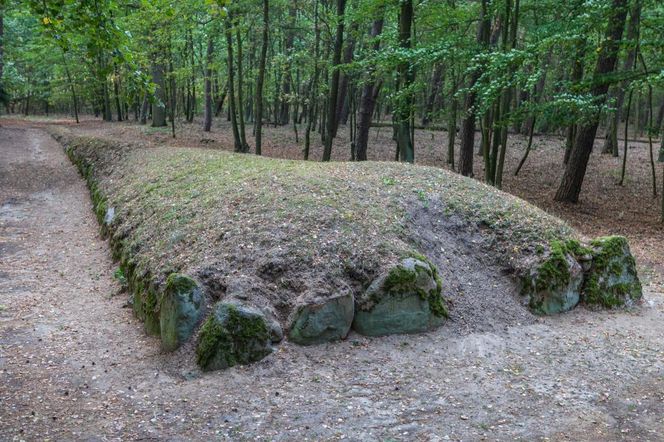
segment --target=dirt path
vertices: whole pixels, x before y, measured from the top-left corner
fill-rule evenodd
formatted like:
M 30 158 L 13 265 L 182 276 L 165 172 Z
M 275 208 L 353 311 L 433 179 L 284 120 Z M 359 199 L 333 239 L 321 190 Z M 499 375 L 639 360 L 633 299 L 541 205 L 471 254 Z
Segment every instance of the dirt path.
M 569 314 L 488 333 L 460 336 L 444 328 L 425 335 L 369 339 L 354 335 L 340 344 L 303 348 L 284 343 L 276 353 L 255 365 L 202 375 L 190 367 L 174 368 L 158 350 L 158 342 L 144 335 L 139 322 L 133 318 L 111 276 L 114 269 L 106 243 L 99 238 L 86 188 L 56 142 L 37 129 L 2 127 L 0 135 L 0 440 L 85 439 L 168 439 L 185 440 L 234 439 L 309 440 L 332 439 L 367 440 L 540 440 L 661 440 L 664 436 L 664 295 L 649 286 L 644 306 L 632 312 L 591 312 L 580 309 Z

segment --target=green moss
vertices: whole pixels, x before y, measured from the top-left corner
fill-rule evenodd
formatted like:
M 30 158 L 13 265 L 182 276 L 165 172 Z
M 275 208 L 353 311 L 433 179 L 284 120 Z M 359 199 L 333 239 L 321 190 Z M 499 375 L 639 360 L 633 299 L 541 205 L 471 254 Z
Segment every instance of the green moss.
M 196 351 L 197 362 L 203 370 L 225 368 L 240 364 L 247 364 L 260 359 L 270 353 L 267 344 L 269 340 L 269 329 L 264 319 L 261 315 L 243 310 L 232 304 L 220 304 L 204 324 L 201 330 L 199 341 Z
M 579 241 L 575 239 L 571 239 L 564 242 L 564 246 L 565 250 L 576 258 L 582 257 L 591 254 L 592 250 L 587 247 L 582 245 Z
M 412 290 L 417 280 L 417 272 L 412 270 L 407 269 L 399 265 L 391 269 L 385 281 L 384 286 L 385 290 L 389 292 L 400 292 Z
M 534 291 L 537 292 L 548 290 L 553 290 L 564 287 L 569 284 L 571 275 L 570 276 L 569 266 L 566 255 L 567 251 L 565 243 L 560 241 L 552 241 L 550 244 L 550 256 L 538 267 L 537 274 L 534 284 Z
M 198 287 L 197 283 L 191 278 L 181 274 L 176 273 L 172 273 L 167 277 L 166 284 L 167 290 L 171 290 L 177 293 L 187 293 L 192 291 Z
M 123 289 L 126 289 L 128 286 L 128 282 L 122 265 L 115 270 L 113 276 Z
M 567 259 L 567 255 L 577 258 L 591 254 L 591 249 L 584 246 L 576 239 L 570 239 L 565 241 L 557 240 L 549 242 L 549 256 L 537 267 L 537 276 L 533 282 L 528 276 L 524 282 L 525 288 L 528 293 L 552 290 L 557 290 L 566 287 L 570 282 L 571 276 Z M 539 244 L 538 247 L 544 247 Z
M 427 298 L 429 305 L 430 309 L 434 315 L 434 316 L 439 317 L 449 318 L 449 313 L 445 304 L 444 299 L 441 294 L 440 290 L 436 289 L 432 289 L 429 293 Z
M 407 256 L 422 262 L 425 266 L 416 264 L 413 271 L 400 265 L 393 268 L 389 273 L 384 284 L 384 289 L 389 292 L 396 293 L 403 293 L 414 292 L 418 294 L 421 299 L 428 301 L 430 309 L 434 316 L 447 318 L 449 315 L 442 294 L 442 280 L 435 265 L 425 256 L 416 252 L 410 252 Z M 436 284 L 436 288 L 427 292 L 418 285 L 419 276 L 420 272 L 424 272 L 429 277 L 433 278 Z
M 212 316 L 202 325 L 201 329 L 199 342 L 196 351 L 198 365 L 203 368 L 208 366 L 212 359 L 218 352 L 225 349 L 221 346 L 226 346 L 225 350 L 228 351 L 230 347 L 230 339 L 228 338 L 228 334 L 225 328 Z
M 145 319 L 144 320 L 145 329 L 148 334 L 156 335 L 160 335 L 160 322 L 159 313 L 160 297 L 158 293 L 158 289 L 154 286 L 150 284 L 144 293 L 144 301 L 143 306 Z
M 637 276 L 635 260 L 629 252 L 629 246 L 626 238 L 621 236 L 607 236 L 591 241 L 592 266 L 585 283 L 583 291 L 585 304 L 597 305 L 607 308 L 612 308 L 624 305 L 628 302 L 640 299 L 642 295 L 642 286 Z

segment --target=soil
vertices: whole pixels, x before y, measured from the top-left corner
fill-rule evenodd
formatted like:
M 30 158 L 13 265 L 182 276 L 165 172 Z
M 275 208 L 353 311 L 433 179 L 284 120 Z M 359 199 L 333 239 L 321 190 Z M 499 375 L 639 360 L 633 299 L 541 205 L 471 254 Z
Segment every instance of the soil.
M 148 439 L 389 440 L 659 440 L 664 434 L 664 295 L 654 277 L 645 288 L 645 303 L 632 311 L 594 312 L 581 308 L 561 316 L 542 318 L 514 316 L 487 321 L 486 328 L 465 334 L 447 326 L 423 335 L 367 338 L 352 334 L 344 342 L 307 348 L 284 342 L 277 352 L 255 365 L 202 375 L 186 366 L 174 366 L 158 350 L 158 341 L 145 335 L 112 277 L 114 265 L 107 244 L 101 239 L 85 185 L 56 142 L 41 130 L 5 121 L 0 129 L 0 372 L 0 439 Z M 421 243 L 433 248 L 448 245 L 444 238 L 419 238 Z M 456 243 L 454 256 L 463 266 L 466 255 L 468 245 Z M 135 137 L 137 128 L 117 126 L 112 129 Z M 457 275 L 456 286 L 477 281 Z M 609 217 L 594 222 L 610 231 Z M 646 218 L 644 238 L 654 229 Z M 415 216 L 416 222 L 431 223 L 427 216 Z M 636 253 L 642 269 L 648 258 Z M 660 236 L 652 249 L 662 250 Z M 591 227 L 582 233 L 594 234 Z

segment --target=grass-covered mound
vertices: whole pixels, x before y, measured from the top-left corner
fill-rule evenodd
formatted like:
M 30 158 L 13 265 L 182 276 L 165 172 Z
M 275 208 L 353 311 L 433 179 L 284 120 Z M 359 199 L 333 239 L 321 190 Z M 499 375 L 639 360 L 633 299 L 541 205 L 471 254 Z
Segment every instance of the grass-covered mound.
M 515 298 L 491 288 L 492 279 L 505 277 L 497 268 L 511 272 L 510 282 L 523 293 L 523 302 L 538 314 L 572 309 L 582 296 L 584 275 L 591 274 L 593 253 L 602 255 L 596 248 L 583 249 L 574 231 L 560 220 L 519 199 L 477 182 L 440 169 L 393 163 L 321 163 L 278 160 L 204 149 L 144 147 L 61 134 L 57 135 L 88 182 L 99 221 L 110 240 L 133 295 L 134 311 L 145 322 L 147 332 L 162 335 L 165 350 L 175 349 L 197 333 L 198 361 L 205 370 L 257 360 L 286 335 L 296 343 L 311 344 L 345 337 L 350 328 L 368 335 L 421 331 L 440 325 L 456 308 L 445 300 L 454 296 L 445 276 L 462 278 L 467 271 L 454 256 L 481 254 L 474 271 L 487 285 L 475 290 L 496 302 L 513 302 Z M 615 293 L 629 291 L 629 299 L 638 299 L 628 270 L 615 280 L 623 286 Z M 593 300 L 611 280 L 604 266 L 593 280 Z M 620 259 L 607 258 L 613 271 Z

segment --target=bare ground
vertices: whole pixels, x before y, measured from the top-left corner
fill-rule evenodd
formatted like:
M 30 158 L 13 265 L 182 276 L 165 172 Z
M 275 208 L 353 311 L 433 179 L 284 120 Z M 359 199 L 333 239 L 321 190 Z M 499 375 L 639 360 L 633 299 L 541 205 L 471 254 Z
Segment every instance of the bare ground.
M 661 440 L 664 431 L 664 294 L 655 281 L 646 287 L 645 304 L 632 312 L 595 312 L 579 309 L 569 314 L 462 336 L 445 328 L 423 335 L 368 339 L 353 334 L 343 343 L 304 348 L 285 343 L 276 353 L 257 364 L 198 377 L 184 368 L 173 369 L 127 308 L 111 275 L 114 268 L 106 244 L 100 239 L 86 189 L 56 142 L 39 130 L 24 127 L 0 128 L 0 439 L 88 439 L 95 440 L 143 438 L 184 440 L 231 439 L 319 440 L 324 439 L 375 440 L 540 440 Z M 661 235 L 653 248 L 661 248 Z

